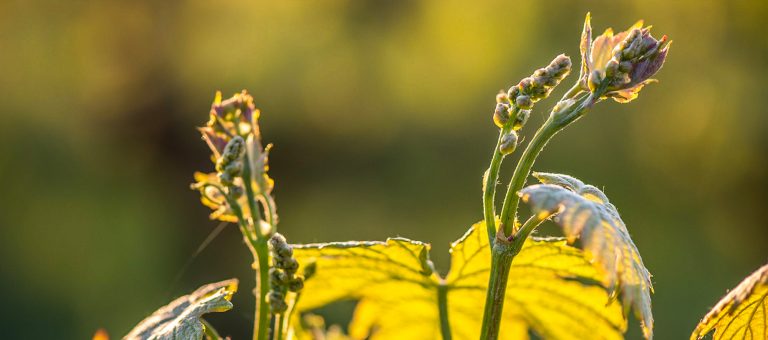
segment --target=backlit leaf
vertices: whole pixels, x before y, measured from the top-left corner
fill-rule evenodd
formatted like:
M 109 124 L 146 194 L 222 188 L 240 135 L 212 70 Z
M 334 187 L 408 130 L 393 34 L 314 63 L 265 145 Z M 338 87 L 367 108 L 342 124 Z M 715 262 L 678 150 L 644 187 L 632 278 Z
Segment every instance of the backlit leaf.
M 691 339 L 700 339 L 715 329 L 714 339 L 768 339 L 768 325 L 766 321 L 768 306 L 768 265 L 765 265 L 746 278 L 734 289 L 723 298 L 717 304 L 702 320 L 691 335 Z
M 477 223 L 451 247 L 451 270 L 444 278 L 434 272 L 429 256 L 429 245 L 401 238 L 390 239 L 385 242 L 348 242 L 295 246 L 294 255 L 301 264 L 315 262 L 315 275 L 306 281 L 305 292 L 296 306 L 299 311 L 307 311 L 340 300 L 358 300 L 349 331 L 352 338 L 391 339 L 441 339 L 440 307 L 441 297 L 445 298 L 445 308 L 453 339 L 475 339 L 479 337 L 490 267 L 490 249 L 484 223 Z M 530 239 L 512 263 L 501 330 L 502 339 L 527 339 L 530 330 L 548 339 L 578 339 L 585 338 L 620 339 L 627 326 L 620 306 L 612 302 L 606 290 L 599 282 L 599 273 L 585 258 L 581 250 L 569 246 L 561 239 Z
M 559 212 L 555 220 L 563 229 L 568 242 L 572 243 L 579 239 L 587 257 L 601 269 L 601 281 L 614 293 L 618 290 L 626 312 L 631 306 L 640 320 L 646 338 L 652 338 L 653 322 L 650 294 L 652 290 L 651 275 L 645 267 L 637 249 L 630 237 L 626 227 L 614 205 L 609 202 L 605 194 L 594 186 L 586 185 L 578 179 L 565 175 L 541 173 L 535 173 L 534 176 L 544 183 L 530 186 L 520 191 L 521 199 L 530 205 L 534 213 L 545 211 Z
M 139 339 L 157 340 L 174 339 L 202 339 L 205 331 L 201 318 L 202 315 L 213 312 L 223 312 L 233 308 L 229 298 L 236 292 L 238 281 L 233 279 L 223 281 L 202 286 L 192 293 L 178 298 L 167 305 L 162 307 L 139 323 L 124 339 L 128 340 Z

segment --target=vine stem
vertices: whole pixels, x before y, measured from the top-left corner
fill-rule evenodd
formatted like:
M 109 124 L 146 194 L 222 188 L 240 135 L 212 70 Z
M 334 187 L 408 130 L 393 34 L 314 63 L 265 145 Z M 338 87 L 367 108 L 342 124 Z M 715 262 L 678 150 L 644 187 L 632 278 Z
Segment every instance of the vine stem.
M 261 340 L 266 340 L 268 336 L 270 311 L 268 303 L 266 299 L 270 289 L 269 282 L 269 251 L 266 239 L 260 238 L 257 243 L 256 249 L 258 265 L 258 272 L 256 280 L 256 288 L 254 293 L 258 292 L 256 304 L 257 304 L 255 315 L 256 319 L 254 323 L 254 339 Z
M 270 289 L 269 284 L 269 250 L 267 241 L 261 226 L 261 215 L 252 184 L 253 179 L 252 175 L 251 162 L 248 154 L 246 154 L 243 169 L 243 180 L 246 194 L 252 218 L 254 232 L 256 236 L 255 244 L 253 244 L 255 259 L 258 264 L 256 279 L 256 287 L 254 291 L 256 298 L 255 319 L 253 337 L 254 340 L 267 340 L 269 333 L 269 319 L 270 313 L 268 303 L 266 299 Z M 271 224 L 271 232 L 274 232 L 275 226 Z M 267 213 L 271 214 L 271 209 Z
M 492 157 L 491 163 L 485 175 L 483 186 L 483 196 L 484 218 L 489 239 L 492 240 L 496 233 L 495 216 L 495 206 L 496 186 L 498 179 L 500 167 L 505 155 L 501 153 L 500 148 L 503 136 L 511 131 L 511 126 L 515 120 L 519 110 L 515 105 L 514 111 L 510 113 L 510 118 L 506 124 L 500 129 L 500 133 Z M 489 246 L 492 247 L 492 243 L 489 242 Z
M 574 102 L 568 108 L 564 108 L 556 114 L 551 114 L 545 123 L 541 126 L 525 149 L 516 167 L 506 193 L 500 216 L 501 224 L 505 236 L 512 236 L 513 229 L 516 225 L 517 213 L 520 199 L 516 193 L 523 188 L 535 162 L 540 153 L 552 137 L 564 128 L 582 116 L 596 101 L 597 96 L 590 94 Z
M 448 303 L 447 299 L 448 287 L 445 283 L 441 281 L 437 287 L 438 295 L 438 302 L 440 322 L 441 334 L 443 340 L 452 340 L 452 336 L 448 313 Z
M 258 265 L 256 278 L 255 276 L 256 286 L 254 293 L 256 299 L 254 328 L 253 335 L 253 340 L 266 340 L 268 333 L 268 319 L 269 315 L 268 311 L 269 307 L 266 300 L 266 296 L 269 290 L 268 281 L 269 276 L 268 272 L 269 250 L 260 225 L 261 220 L 259 208 L 256 201 L 252 184 L 252 179 L 250 165 L 250 161 L 246 153 L 244 162 L 242 179 L 244 183 L 245 191 L 251 216 L 253 232 L 257 236 L 252 245 L 255 261 Z M 238 218 L 239 220 L 243 219 L 242 214 Z
M 520 198 L 517 194 L 523 187 L 537 157 L 551 138 L 561 130 L 579 118 L 598 101 L 605 88 L 601 86 L 598 90 L 570 103 L 568 107 L 553 110 L 546 122 L 541 126 L 525 149 L 516 167 L 506 193 L 500 216 L 500 227 L 496 234 L 488 241 L 493 243 L 491 268 L 485 306 L 481 335 L 481 340 L 489 339 L 494 340 L 498 338 L 507 284 L 512 262 L 527 238 L 536 227 L 550 216 L 549 214 L 537 214 L 528 219 L 524 225 L 515 232 L 519 202 Z M 557 106 L 566 103 L 562 100 Z
M 501 233 L 500 229 L 492 250 L 492 259 L 488 289 L 486 298 L 483 322 L 481 333 L 481 339 L 498 339 L 500 324 L 506 293 L 507 282 L 513 259 L 521 249 L 525 238 L 521 237 L 522 241 L 508 241 Z M 527 230 L 528 234 L 550 216 L 536 215 L 530 218 L 523 226 L 520 230 Z

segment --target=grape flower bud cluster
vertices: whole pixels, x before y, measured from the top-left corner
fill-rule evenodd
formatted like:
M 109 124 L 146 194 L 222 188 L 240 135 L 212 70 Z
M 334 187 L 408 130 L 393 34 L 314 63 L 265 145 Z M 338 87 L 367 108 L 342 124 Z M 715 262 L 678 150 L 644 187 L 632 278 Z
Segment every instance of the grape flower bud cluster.
M 602 83 L 605 87 L 604 97 L 609 97 L 621 103 L 628 102 L 636 98 L 643 86 L 656 80 L 650 78 L 662 68 L 668 52 L 670 42 L 665 34 L 659 40 L 650 35 L 650 27 L 642 27 L 643 22 L 639 21 L 627 30 L 614 35 L 612 29 L 607 29 L 603 34 L 592 40 L 592 31 L 589 13 L 585 20 L 580 50 L 582 57 L 582 73 L 580 82 L 583 89 L 595 92 Z
M 293 256 L 293 248 L 287 243 L 285 237 L 278 233 L 274 233 L 269 242 L 273 260 L 273 266 L 270 270 L 270 284 L 271 290 L 267 297 L 271 310 L 272 314 L 279 314 L 285 312 L 288 307 L 286 300 L 286 294 L 289 292 L 300 292 L 304 285 L 304 277 L 296 273 L 300 265 Z
M 494 111 L 493 119 L 495 124 L 502 129 L 512 120 L 511 127 L 501 138 L 499 150 L 502 154 L 512 153 L 516 148 L 518 137 L 516 131 L 524 126 L 530 115 L 530 111 L 536 102 L 549 96 L 551 92 L 569 73 L 572 65 L 569 57 L 562 54 L 556 57 L 548 66 L 538 69 L 530 76 L 523 79 L 516 85 L 512 87 L 505 93 L 499 93 L 496 98 L 497 104 Z
M 221 155 L 216 162 L 216 167 L 217 175 L 223 185 L 230 187 L 234 185 L 234 179 L 241 176 L 243 168 L 243 157 L 246 151 L 245 140 L 239 136 L 234 136 L 226 145 Z

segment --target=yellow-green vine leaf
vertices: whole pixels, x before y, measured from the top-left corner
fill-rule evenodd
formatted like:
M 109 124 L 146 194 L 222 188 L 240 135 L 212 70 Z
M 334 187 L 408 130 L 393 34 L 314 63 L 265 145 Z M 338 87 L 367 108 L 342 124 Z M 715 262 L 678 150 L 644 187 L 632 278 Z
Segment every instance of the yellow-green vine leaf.
M 235 278 L 202 286 L 190 294 L 180 297 L 159 309 L 143 320 L 125 336 L 124 340 L 144 339 L 149 340 L 192 339 L 202 339 L 205 333 L 205 327 L 201 320 L 202 315 L 213 312 L 223 312 L 232 308 L 231 297 L 236 291 L 238 282 Z
M 352 242 L 300 245 L 294 247 L 294 255 L 300 263 L 315 263 L 315 274 L 306 281 L 304 292 L 296 307 L 298 311 L 305 312 L 339 300 L 358 300 L 349 329 L 350 337 L 357 339 L 441 339 L 441 307 L 454 339 L 475 339 L 479 337 L 490 267 L 490 250 L 483 222 L 473 225 L 466 234 L 451 246 L 451 270 L 444 278 L 435 272 L 429 258 L 429 244 L 398 238 L 389 239 L 385 242 Z M 599 281 L 599 273 L 585 258 L 581 250 L 569 246 L 562 239 L 529 239 L 516 257 L 511 267 L 501 331 L 501 339 L 527 339 L 529 330 L 547 339 L 621 339 L 626 326 L 621 307 L 613 301 Z
M 714 339 L 768 339 L 768 323 L 766 322 L 768 306 L 768 265 L 765 265 L 746 278 L 734 289 L 718 302 L 716 306 L 703 318 L 691 335 L 691 340 L 702 338 L 714 329 Z
M 562 227 L 569 244 L 581 238 L 581 247 L 585 250 L 587 258 L 594 262 L 601 271 L 601 280 L 614 296 L 620 290 L 620 298 L 623 303 L 625 314 L 631 307 L 640 320 L 645 337 L 651 339 L 653 334 L 653 320 L 650 295 L 653 291 L 650 274 L 644 265 L 637 249 L 630 237 L 627 229 L 614 205 L 609 202 L 605 194 L 594 186 L 586 185 L 578 179 L 566 175 L 542 173 L 533 173 L 543 184 L 532 185 L 520 191 L 521 199 L 530 205 L 534 213 L 546 211 L 558 213 L 554 220 Z

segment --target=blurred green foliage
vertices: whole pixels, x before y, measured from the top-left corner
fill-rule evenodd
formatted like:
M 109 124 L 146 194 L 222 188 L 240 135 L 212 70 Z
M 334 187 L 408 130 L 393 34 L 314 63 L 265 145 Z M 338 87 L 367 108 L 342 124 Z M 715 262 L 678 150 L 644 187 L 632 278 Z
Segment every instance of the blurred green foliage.
M 596 34 L 610 26 L 621 30 L 641 18 L 674 40 L 670 58 L 658 77 L 662 82 L 647 87 L 631 105 L 601 104 L 584 119 L 555 138 L 534 169 L 567 173 L 604 188 L 618 207 L 655 280 L 654 311 L 659 339 L 686 338 L 700 317 L 732 286 L 766 261 L 765 206 L 768 202 L 768 99 L 764 83 L 768 73 L 768 40 L 764 35 L 768 1 L 542 1 L 538 2 L 386 1 L 7 1 L 0 2 L 0 174 L 4 179 L 0 205 L 0 294 L 3 335 L 12 338 L 86 339 L 100 326 L 120 337 L 151 311 L 202 283 L 235 276 L 243 283 L 233 311 L 211 318 L 222 333 L 245 339 L 252 325 L 250 258 L 235 228 L 228 228 L 196 258 L 190 256 L 215 225 L 188 186 L 194 170 L 211 170 L 207 148 L 193 128 L 204 123 L 215 89 L 230 94 L 247 87 L 261 108 L 264 139 L 276 143 L 271 159 L 282 232 L 293 242 L 383 238 L 396 235 L 432 242 L 437 267 L 448 269 L 447 245 L 481 217 L 481 179 L 498 133 L 491 120 L 495 95 L 563 51 L 578 60 L 578 40 L 584 14 L 591 10 Z M 533 114 L 523 137 L 544 120 L 546 101 Z M 506 181 L 512 171 L 509 159 L 501 174 Z

